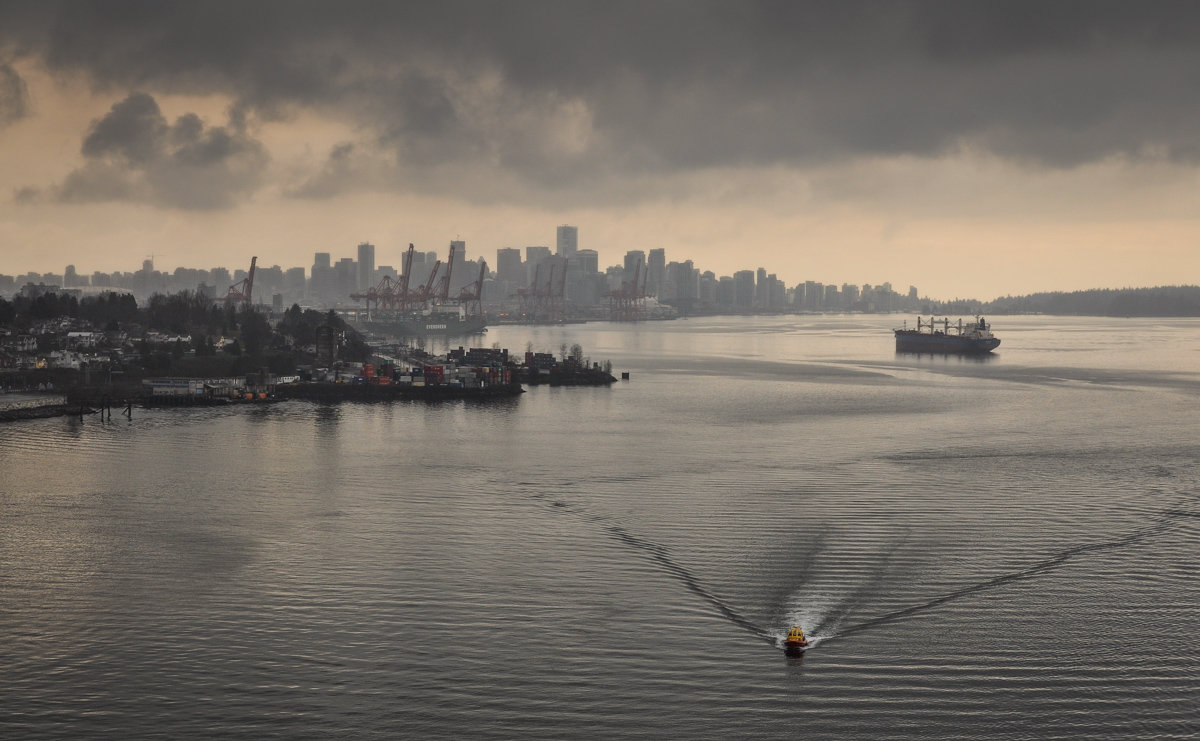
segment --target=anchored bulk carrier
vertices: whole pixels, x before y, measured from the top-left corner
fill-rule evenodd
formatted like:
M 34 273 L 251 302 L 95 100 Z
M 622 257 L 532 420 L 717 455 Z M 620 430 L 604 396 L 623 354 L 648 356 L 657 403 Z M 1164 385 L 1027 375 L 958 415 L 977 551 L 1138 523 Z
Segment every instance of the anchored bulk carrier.
M 957 326 L 952 326 L 948 318 L 938 320 L 932 317 L 926 322 L 921 317 L 917 317 L 917 329 L 910 329 L 905 327 L 894 330 L 897 352 L 926 353 L 979 354 L 990 352 L 1000 345 L 1000 340 L 994 336 L 983 317 L 977 316 L 974 321 L 965 324 L 960 317 Z

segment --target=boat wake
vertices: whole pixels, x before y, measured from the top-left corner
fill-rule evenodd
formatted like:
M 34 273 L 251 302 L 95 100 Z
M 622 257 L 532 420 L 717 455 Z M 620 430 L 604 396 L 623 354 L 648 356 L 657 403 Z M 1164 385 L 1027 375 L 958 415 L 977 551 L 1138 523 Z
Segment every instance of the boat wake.
M 763 628 L 742 615 L 728 604 L 703 586 L 690 570 L 674 561 L 665 547 L 645 540 L 631 534 L 619 525 L 609 525 L 607 529 L 610 535 L 625 544 L 642 551 L 682 583 L 691 591 L 708 602 L 730 621 L 768 643 L 782 645 L 782 634 L 778 635 Z
M 1033 565 L 976 583 L 915 605 L 892 611 L 840 630 L 836 621 L 823 621 L 815 632 L 826 640 L 845 637 L 881 626 L 940 606 L 965 597 L 1004 586 L 1010 583 L 1035 577 L 1053 570 L 1073 559 L 1089 554 L 1123 548 L 1163 533 L 1172 527 L 1172 519 L 1179 517 L 1198 517 L 1193 513 L 1168 509 L 1154 525 L 1113 540 L 1076 546 L 1059 552 Z M 854 606 L 850 605 L 840 610 L 843 614 Z M 833 630 L 825 630 L 827 626 Z
M 675 560 L 666 547 L 636 535 L 607 517 L 587 512 L 559 499 L 551 499 L 550 505 L 601 527 L 609 537 L 643 554 L 735 625 L 770 645 L 782 649 L 789 625 L 798 624 L 807 628 L 810 649 L 828 641 L 870 630 L 969 596 L 1047 573 L 1072 560 L 1090 554 L 1123 548 L 1167 532 L 1179 518 L 1200 518 L 1200 513 L 1176 509 L 1164 510 L 1153 525 L 1112 540 L 1085 544 L 1065 549 L 1027 567 L 999 575 L 910 606 L 895 610 L 843 628 L 846 618 L 864 605 L 892 576 L 891 562 L 907 540 L 907 534 L 891 545 L 878 559 L 879 566 L 870 578 L 857 586 L 836 596 L 807 594 L 805 586 L 790 593 L 778 616 L 783 624 L 778 627 L 766 628 L 747 617 L 705 586 L 690 569 Z M 808 555 L 809 566 L 823 546 L 823 537 L 812 544 Z M 546 499 L 545 494 L 533 493 L 532 498 Z

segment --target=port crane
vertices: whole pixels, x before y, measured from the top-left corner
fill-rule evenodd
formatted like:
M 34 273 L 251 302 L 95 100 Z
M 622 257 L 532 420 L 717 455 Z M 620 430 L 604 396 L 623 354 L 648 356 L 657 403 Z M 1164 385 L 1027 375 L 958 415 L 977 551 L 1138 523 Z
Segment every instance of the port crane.
M 414 298 L 414 304 L 423 304 L 429 301 L 433 296 L 434 286 L 440 269 L 442 264 L 440 260 L 436 260 L 425 284 L 419 289 Z
M 365 291 L 350 294 L 350 298 L 365 302 L 369 318 L 376 312 L 394 312 L 405 313 L 418 310 L 433 304 L 447 304 L 457 301 L 466 306 L 468 314 L 482 315 L 482 286 L 486 273 L 486 263 L 482 263 L 476 280 L 458 289 L 457 293 L 452 293 L 453 267 L 457 254 L 457 247 L 452 241 L 448 262 L 436 261 L 425 282 L 417 287 L 413 285 L 412 278 L 415 247 L 411 242 L 404 256 L 402 272 L 398 279 L 385 275 L 376 286 L 372 286 Z
M 645 317 L 646 280 L 649 271 L 643 271 L 643 263 L 639 260 L 636 264 L 632 281 L 623 281 L 621 288 L 608 291 L 604 294 L 610 299 L 610 318 L 614 321 L 637 321 Z
M 252 306 L 252 291 L 256 268 L 257 257 L 253 256 L 247 277 L 241 281 L 230 286 L 224 299 L 224 303 L 227 308 L 239 305 L 246 307 Z
M 537 265 L 531 288 L 517 290 L 521 305 L 521 312 L 527 320 L 561 322 L 565 317 L 565 287 L 568 259 L 555 257 L 548 259 Z M 541 278 L 543 264 L 548 264 L 548 274 L 544 284 Z
M 467 315 L 481 316 L 483 315 L 481 298 L 483 281 L 486 275 L 487 267 L 486 262 L 481 261 L 478 277 L 474 283 L 463 287 L 458 295 L 457 300 L 466 307 Z
M 457 245 L 453 242 L 450 243 L 449 256 L 446 268 L 445 275 L 441 278 L 436 296 L 437 302 L 444 304 L 449 300 L 450 287 L 455 259 Z

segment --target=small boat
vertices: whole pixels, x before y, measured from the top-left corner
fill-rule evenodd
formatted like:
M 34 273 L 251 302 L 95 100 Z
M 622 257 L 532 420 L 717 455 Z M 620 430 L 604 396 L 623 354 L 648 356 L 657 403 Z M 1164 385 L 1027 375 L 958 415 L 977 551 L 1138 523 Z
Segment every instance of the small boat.
M 808 641 L 803 632 L 798 625 L 794 624 L 788 633 L 784 643 L 785 650 L 791 653 L 799 653 L 809 646 Z

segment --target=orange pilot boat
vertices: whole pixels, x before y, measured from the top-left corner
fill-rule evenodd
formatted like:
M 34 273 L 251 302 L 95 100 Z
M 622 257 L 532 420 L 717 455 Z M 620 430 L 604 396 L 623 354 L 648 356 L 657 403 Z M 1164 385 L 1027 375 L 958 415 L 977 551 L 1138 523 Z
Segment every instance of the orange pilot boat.
M 798 625 L 794 624 L 792 628 L 790 629 L 784 642 L 785 649 L 790 653 L 798 653 L 808 647 L 808 641 L 802 629 Z

